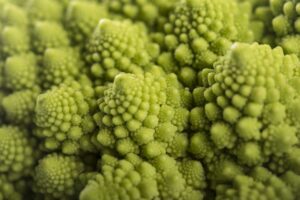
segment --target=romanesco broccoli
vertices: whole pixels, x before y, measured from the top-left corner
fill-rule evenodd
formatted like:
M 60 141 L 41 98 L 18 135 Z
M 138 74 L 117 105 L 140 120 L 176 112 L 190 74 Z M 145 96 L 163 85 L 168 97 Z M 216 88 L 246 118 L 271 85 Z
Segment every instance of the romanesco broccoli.
M 62 200 L 230 200 L 296 200 L 300 198 L 300 0 L 0 0 L 0 200 L 25 200 L 29 199 Z

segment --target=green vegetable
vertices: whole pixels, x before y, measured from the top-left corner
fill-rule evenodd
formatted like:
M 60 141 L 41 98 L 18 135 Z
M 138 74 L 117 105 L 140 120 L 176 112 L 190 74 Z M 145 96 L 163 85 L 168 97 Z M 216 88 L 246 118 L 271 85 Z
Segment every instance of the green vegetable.
M 296 200 L 300 198 L 300 0 L 0 0 L 0 200 L 42 199 L 49 200 L 207 200 Z
M 100 130 L 97 136 L 97 139 L 101 145 L 117 150 L 121 155 L 125 155 L 129 153 L 136 153 L 140 152 L 142 157 L 153 158 L 162 154 L 167 153 L 175 157 L 180 157 L 185 156 L 186 149 L 188 142 L 187 134 L 183 131 L 187 129 L 189 112 L 187 108 L 191 96 L 188 91 L 183 89 L 178 82 L 174 74 L 169 75 L 165 75 L 161 73 L 153 74 L 148 72 L 144 75 L 120 74 L 116 76 L 114 82 L 104 93 L 104 97 L 99 99 L 99 105 L 100 111 L 97 115 L 97 118 L 102 118 L 98 121 Z
M 35 169 L 34 182 L 35 180 L 34 190 L 38 193 L 44 194 L 46 198 L 53 199 L 63 199 L 69 197 L 71 197 L 77 193 L 74 189 L 75 181 L 79 174 L 83 171 L 84 167 L 83 164 L 74 157 L 65 156 L 61 155 L 54 154 L 50 154 L 45 157 L 41 159 Z

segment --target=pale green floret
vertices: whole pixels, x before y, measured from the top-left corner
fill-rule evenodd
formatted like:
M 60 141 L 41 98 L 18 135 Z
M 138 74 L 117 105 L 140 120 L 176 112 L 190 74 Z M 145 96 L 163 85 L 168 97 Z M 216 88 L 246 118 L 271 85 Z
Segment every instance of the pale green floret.
M 1 14 L 0 15 L 1 22 L 6 26 L 13 26 L 23 28 L 26 30 L 27 27 L 29 22 L 28 23 L 28 19 L 26 11 L 22 8 L 16 5 L 7 3 L 5 6 L 4 6 Z
M 66 80 L 68 80 L 77 79 L 82 71 L 83 63 L 80 58 L 80 54 L 78 50 L 73 48 L 48 48 L 45 52 L 43 58 L 43 70 L 41 71 L 43 79 L 42 83 L 44 88 L 49 88 L 52 86 L 56 85 L 56 86 L 62 83 Z
M 270 157 L 284 155 L 290 151 L 298 143 L 300 114 L 299 98 L 297 95 L 297 87 L 298 76 L 295 72 L 299 66 L 299 60 L 293 56 L 285 56 L 281 48 L 271 49 L 268 45 L 248 44 L 237 43 L 232 46 L 230 51 L 214 65 L 214 69 L 204 70 L 199 73 L 201 87 L 195 89 L 194 96 L 194 101 L 203 107 L 196 107 L 191 111 L 190 120 L 193 130 L 197 131 L 207 131 L 207 126 L 210 127 L 210 135 L 196 133 L 191 139 L 190 144 L 190 151 L 198 157 L 208 159 L 214 152 L 207 147 L 214 146 L 210 148 L 216 149 L 229 150 L 223 155 L 233 155 L 241 165 L 252 166 L 257 166 L 267 162 Z M 204 146 L 203 143 L 209 143 Z
M 42 199 L 49 200 L 202 200 L 300 200 L 300 0 L 0 0 L 0 200 Z
M 76 158 L 71 156 L 66 156 L 58 154 L 49 154 L 41 159 L 39 163 L 35 169 L 33 177 L 34 177 L 34 184 L 33 188 L 35 192 L 43 194 L 45 198 L 54 199 L 69 199 L 75 196 L 78 192 L 75 188 L 75 182 L 79 175 L 83 172 L 84 168 L 83 163 Z
M 275 32 L 278 36 L 284 36 L 290 34 L 296 33 L 296 34 L 300 33 L 300 11 L 299 9 L 300 3 L 298 0 L 294 1 L 290 0 L 274 0 L 270 1 L 270 7 L 275 17 L 274 18 L 272 22 L 273 28 Z
M 189 112 L 185 103 L 185 99 L 191 96 L 182 96 L 181 94 L 184 90 L 178 82 L 174 74 L 166 75 L 162 73 L 158 74 L 148 73 L 142 75 L 124 74 L 117 75 L 114 82 L 104 93 L 104 97 L 100 98 L 99 103 L 100 112 L 99 115 L 102 116 L 102 121 L 99 121 L 100 131 L 97 138 L 101 145 L 116 150 L 119 154 L 124 155 L 131 153 L 138 153 L 143 157 L 152 158 L 162 154 L 166 153 L 175 157 L 180 157 L 184 156 L 187 145 L 187 136 L 183 132 L 187 127 Z
M 0 199 L 3 200 L 21 200 L 22 198 L 21 194 L 17 192 L 15 186 L 10 182 L 9 182 L 5 176 L 0 176 Z
M 219 154 L 217 158 L 216 156 L 213 160 L 209 161 L 209 165 L 207 165 L 207 169 L 206 176 L 208 177 L 207 179 L 211 181 L 209 186 L 215 190 L 216 190 L 216 187 L 218 184 L 230 181 L 235 177 L 243 174 L 243 168 L 233 159 L 227 155 L 223 155 Z
M 37 61 L 35 55 L 31 53 L 27 53 L 29 54 L 22 54 L 8 57 L 3 68 L 3 71 L 4 87 L 9 90 L 14 91 L 26 89 L 33 89 L 38 87 L 38 74 Z
M 38 21 L 34 23 L 32 33 L 32 45 L 35 52 L 40 54 L 44 53 L 47 48 L 60 48 L 67 47 L 69 44 L 69 39 L 67 35 L 67 33 L 61 25 L 61 24 L 55 22 L 43 21 Z
M 270 0 L 267 5 L 261 6 L 256 9 L 255 15 L 259 20 L 263 22 L 265 27 L 267 36 L 263 36 L 266 38 L 263 42 L 273 45 L 278 45 L 282 47 L 286 53 L 294 53 L 299 55 L 300 53 L 299 45 L 294 45 L 299 42 L 300 24 L 300 3 L 298 0 L 292 1 L 294 0 Z
M 294 145 L 298 144 L 298 139 L 296 135 L 296 131 L 295 127 L 290 126 L 286 124 L 282 124 L 284 125 L 280 125 L 270 126 L 263 131 L 262 136 L 264 140 L 265 138 L 264 150 L 267 155 L 271 153 L 276 154 L 274 155 L 279 155 L 289 151 Z
M 92 105 L 93 89 L 86 85 L 80 86 L 78 82 L 66 83 L 52 89 L 38 96 L 35 111 L 35 124 L 37 125 L 36 134 L 39 137 L 44 139 L 44 147 L 49 150 L 61 149 L 64 154 L 73 154 L 78 153 L 81 147 L 80 141 L 89 133 L 94 130 L 94 124 L 89 113 Z
M 152 58 L 158 54 L 157 46 L 151 43 L 147 37 L 145 30 L 141 27 L 135 24 L 133 24 L 127 21 L 112 21 L 108 19 L 101 19 L 87 45 L 86 50 L 86 59 L 91 65 L 91 69 L 92 75 L 106 81 L 113 81 L 114 77 L 121 72 L 137 74 L 141 74 L 145 68 L 149 65 Z
M 30 17 L 31 22 L 38 20 L 47 21 L 55 21 L 60 22 L 58 21 L 62 20 L 63 14 L 63 7 L 60 2 L 61 1 L 53 0 L 29 0 L 28 2 L 27 0 L 26 8 L 28 13 L 29 19 Z
M 159 192 L 160 199 L 165 200 L 170 199 L 179 200 L 183 200 L 187 199 L 192 200 L 199 200 L 203 199 L 203 194 L 202 189 L 204 189 L 206 185 L 205 184 L 205 178 L 203 169 L 201 163 L 198 163 L 193 160 L 188 159 L 181 161 L 177 161 L 173 158 L 166 155 L 162 155 L 157 157 L 151 162 L 157 171 L 157 181 Z M 190 177 L 193 176 L 193 178 Z
M 107 199 L 116 200 L 138 200 L 142 199 L 145 200 L 149 200 L 157 198 L 159 194 L 158 190 L 156 169 L 149 163 L 145 161 L 140 160 L 136 155 L 129 155 L 127 159 L 119 160 L 109 155 L 103 155 L 101 162 L 101 174 L 96 175 L 93 180 L 90 181 L 80 195 L 80 200 L 109 200 Z
M 254 200 L 258 199 L 263 200 L 279 200 L 283 199 L 287 200 L 291 200 L 295 199 L 291 190 L 282 180 L 265 169 L 263 168 L 256 168 L 253 173 L 254 173 L 253 177 L 244 175 L 239 175 L 235 176 L 229 184 L 221 184 L 217 186 L 217 193 L 216 200 Z
M 204 170 L 202 164 L 199 162 L 194 160 L 190 160 L 186 159 L 181 162 L 179 162 L 179 170 L 183 175 L 188 185 L 194 188 L 200 189 L 204 189 L 206 186 L 205 179 L 206 179 Z
M 249 16 L 245 13 L 241 11 L 244 9 L 233 0 L 228 1 L 216 0 L 187 0 L 178 4 L 170 14 L 167 22 L 164 26 L 164 33 L 160 36 L 155 37 L 164 48 L 164 52 L 159 57 L 158 62 L 161 66 L 167 69 L 171 67 L 174 72 L 179 70 L 175 68 L 185 68 L 186 73 L 189 67 L 190 75 L 194 70 L 199 71 L 205 67 L 210 66 L 217 60 L 218 56 L 224 55 L 232 41 L 241 41 L 246 40 L 251 34 L 247 27 L 247 23 Z M 196 77 L 191 76 L 192 80 L 183 78 L 182 82 L 187 85 L 192 86 L 191 81 L 195 83 Z M 180 72 L 181 76 L 182 76 L 184 72 Z M 175 63 L 175 67 L 172 63 Z
M 6 120 L 10 122 L 10 123 L 19 124 L 28 124 L 32 122 L 33 120 L 34 111 L 37 94 L 38 93 L 28 90 L 21 90 L 23 91 L 18 91 L 4 97 L 1 104 L 3 108 L 5 115 Z
M 191 137 L 189 145 L 189 151 L 195 156 L 199 159 L 203 159 L 207 162 L 210 162 L 213 158 L 215 155 L 215 147 L 211 140 L 209 138 L 205 133 L 197 132 L 199 133 L 196 133 Z
M 167 14 L 171 11 L 178 1 L 179 0 L 158 1 L 160 0 L 142 0 L 144 1 L 136 0 L 130 0 L 126 1 L 120 0 L 104 0 L 103 3 L 113 15 L 117 18 L 123 19 L 126 18 L 130 19 L 134 21 L 141 21 L 149 25 L 149 28 L 153 28 L 155 29 L 160 27 L 158 26 L 165 22 Z
M 299 174 L 300 173 L 299 169 L 300 163 L 299 154 L 300 156 L 300 149 L 296 146 L 294 146 L 290 151 L 284 154 L 279 154 L 271 157 L 271 158 L 268 163 L 268 167 L 273 173 L 282 174 L 289 171 L 293 171 L 294 173 Z
M 288 168 L 295 172 L 295 173 L 300 174 L 300 170 L 299 170 L 300 165 L 300 161 L 299 157 L 300 153 L 300 148 L 298 147 L 294 147 L 287 155 L 283 155 L 285 156 L 284 158 L 284 162 L 287 164 Z
M 25 177 L 23 176 L 28 176 L 31 172 L 32 167 L 34 163 L 33 148 L 29 140 L 29 136 L 26 131 L 22 130 L 18 127 L 12 126 L 1 126 L 0 131 L 0 173 L 6 175 L 10 180 L 15 180 Z
M 207 118 L 206 117 L 205 112 L 203 107 L 194 107 L 190 112 L 190 120 L 191 129 L 194 130 L 207 130 L 209 126 L 209 122 Z
M 293 192 L 294 192 L 295 196 L 296 199 L 300 198 L 300 194 L 299 190 L 300 186 L 300 176 L 292 171 L 289 171 L 285 173 L 282 177 L 283 181 L 289 186 L 291 187 Z
M 5 26 L 1 31 L 0 37 L 0 41 L 1 47 L 0 46 L 1 51 L 5 56 L 9 56 L 28 52 L 30 49 L 30 43 L 29 34 L 23 29 L 19 27 L 11 26 Z
M 142 160 L 141 158 L 134 154 L 128 154 L 125 159 L 118 160 L 117 158 L 104 154 L 101 160 L 101 174 L 98 174 L 95 179 L 90 181 L 80 195 L 80 200 L 105 200 L 109 199 L 114 200 L 118 200 L 141 199 L 146 200 L 159 199 L 166 200 L 171 198 L 175 200 L 183 200 L 187 199 L 192 200 L 201 200 L 203 196 L 201 189 L 205 188 L 204 173 L 201 163 L 193 160 L 186 160 L 178 162 L 172 158 L 165 155 L 158 157 L 151 162 Z
M 237 156 L 239 160 L 241 163 L 246 165 L 251 166 L 259 165 L 265 161 L 264 159 L 262 150 L 259 144 L 255 142 L 248 142 L 241 144 L 238 148 L 237 152 Z
M 83 42 L 87 40 L 92 34 L 99 21 L 103 18 L 107 17 L 108 14 L 106 8 L 102 5 L 96 2 L 91 1 L 73 0 L 68 6 L 68 8 L 66 12 L 66 18 L 65 20 L 67 29 L 69 30 L 69 34 L 73 41 L 77 46 L 78 43 L 81 47 Z
M 285 37 L 284 37 L 279 41 L 278 45 L 279 45 L 284 49 L 285 53 L 290 54 L 297 54 L 297 56 L 300 56 L 300 48 L 298 44 L 300 43 L 300 35 L 296 34 L 298 35 L 289 35 Z

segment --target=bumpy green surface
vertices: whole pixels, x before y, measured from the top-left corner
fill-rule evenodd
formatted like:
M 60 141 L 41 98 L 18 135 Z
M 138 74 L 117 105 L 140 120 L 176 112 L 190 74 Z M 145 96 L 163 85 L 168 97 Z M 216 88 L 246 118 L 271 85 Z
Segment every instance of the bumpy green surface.
M 53 199 L 59 199 L 72 198 L 72 196 L 76 195 L 76 191 L 74 189 L 75 181 L 78 177 L 80 173 L 84 170 L 84 165 L 74 157 L 61 155 L 57 154 L 50 154 L 45 157 L 39 161 L 39 163 L 35 169 L 34 176 L 35 183 L 34 190 L 38 193 L 44 194 L 46 198 Z
M 299 56 L 300 52 L 299 45 L 294 45 L 300 42 L 300 37 L 299 35 L 300 31 L 300 2 L 297 0 L 294 1 L 290 0 L 270 0 L 265 3 L 258 5 L 254 13 L 255 18 L 262 22 L 264 26 L 263 38 L 262 42 L 273 45 L 273 46 L 277 45 L 282 47 L 286 53 L 294 53 Z
M 176 71 L 183 67 L 189 67 L 193 70 L 197 71 L 202 69 L 206 66 L 211 66 L 218 57 L 224 54 L 233 41 L 243 41 L 251 40 L 251 33 L 248 29 L 248 21 L 245 8 L 237 4 L 237 2 L 233 0 L 226 1 L 220 0 L 186 0 L 176 6 L 174 10 L 170 14 L 168 20 L 164 25 L 164 33 L 153 37 L 161 43 L 164 49 L 158 60 L 158 63 L 167 70 Z
M 13 4 L 5 4 L 2 9 L 1 18 L 1 23 L 5 24 L 7 26 L 14 26 L 22 28 L 26 28 L 29 22 L 28 21 L 27 14 L 25 10 L 18 6 Z
M 62 19 L 63 13 L 63 7 L 61 3 L 63 1 L 51 0 L 28 0 L 26 6 L 29 18 L 33 21 L 39 20 L 46 21 L 58 21 Z
M 23 124 L 28 124 L 32 122 L 33 118 L 35 105 L 35 101 L 37 96 L 37 93 L 29 90 L 23 90 L 21 91 L 15 92 L 9 95 L 5 96 L 2 100 L 2 106 L 4 110 L 5 116 L 5 117 L 10 123 Z
M 37 97 L 37 103 L 35 109 L 35 122 L 37 126 L 36 133 L 38 137 L 44 138 L 44 147 L 49 150 L 62 149 L 63 152 L 67 154 L 73 154 L 78 152 L 80 148 L 80 140 L 88 133 L 93 130 L 94 126 L 90 116 L 89 115 L 90 106 L 89 101 L 93 94 L 92 88 L 85 86 L 80 86 L 79 83 L 71 81 L 70 83 L 63 84 L 57 87 L 55 87 L 45 93 L 41 94 Z
M 136 74 L 141 74 L 150 62 L 152 57 L 158 53 L 157 50 L 156 45 L 150 43 L 144 30 L 143 27 L 131 23 L 127 21 L 122 22 L 104 19 L 99 22 L 86 48 L 86 59 L 91 65 L 91 71 L 94 76 L 103 80 L 112 81 L 117 74 L 121 72 L 124 72 Z
M 96 2 L 90 1 L 74 0 L 69 4 L 68 9 L 66 13 L 66 25 L 68 29 L 70 32 L 70 36 L 76 44 L 77 43 L 84 43 L 88 37 L 92 34 L 99 21 L 99 19 L 104 18 L 108 15 L 107 11 L 104 6 Z
M 279 37 L 278 40 L 279 45 L 283 47 L 284 50 L 288 53 L 296 53 L 299 55 L 300 52 L 299 45 L 294 45 L 300 41 L 300 35 L 299 37 L 300 29 L 300 2 L 296 0 L 297 1 L 293 1 L 287 0 L 289 1 L 280 0 L 276 0 L 274 1 L 270 1 L 270 8 L 274 16 L 272 20 L 272 27 L 277 36 Z
M 29 140 L 27 132 L 23 130 L 21 130 L 17 127 L 13 126 L 1 126 L 0 131 L 0 160 L 1 164 L 0 167 L 0 173 L 6 175 L 9 179 L 14 180 L 21 178 L 24 176 L 29 175 L 32 166 L 34 161 L 33 156 L 33 148 Z
M 15 55 L 21 53 L 23 53 L 29 51 L 30 47 L 28 32 L 27 32 L 21 28 L 12 26 L 5 26 L 1 31 L 0 37 L 1 49 L 1 53 L 3 53 L 5 55 Z
M 67 35 L 67 33 L 59 23 L 48 21 L 38 21 L 34 23 L 33 30 L 32 44 L 34 49 L 36 53 L 44 53 L 47 48 L 66 47 L 69 45 L 69 39 Z
M 154 167 L 149 163 L 138 160 L 140 162 L 133 163 L 128 160 L 123 160 L 119 161 L 115 158 L 108 155 L 104 155 L 102 159 L 102 174 L 98 174 L 95 178 L 95 180 L 90 181 L 87 186 L 82 192 L 79 199 L 86 200 L 101 200 L 110 199 L 114 200 L 123 199 L 152 199 L 158 196 L 158 188 L 156 182 L 156 171 Z
M 28 53 L 30 54 L 22 54 L 8 57 L 4 65 L 3 70 L 4 87 L 7 89 L 14 91 L 19 90 L 29 89 L 33 89 L 37 87 L 38 81 L 38 73 L 37 62 L 34 54 Z
M 0 0 L 0 200 L 69 200 L 73 199 L 88 200 L 251 200 L 300 200 L 300 52 L 300 0 Z M 251 44 L 255 41 L 269 45 Z
M 182 88 L 174 75 L 166 75 L 159 73 L 147 73 L 144 75 L 121 74 L 116 77 L 113 84 L 104 93 L 104 97 L 99 100 L 100 113 L 98 113 L 100 130 L 97 136 L 97 138 L 101 145 L 115 150 L 122 155 L 130 153 L 140 153 L 143 157 L 152 158 L 162 154 L 167 153 L 175 157 L 180 157 L 185 155 L 185 150 L 187 146 L 187 136 L 183 131 L 187 128 L 189 113 L 187 109 L 189 105 L 189 99 L 190 95 L 188 91 Z
M 264 168 L 256 168 L 253 172 L 253 177 L 243 176 L 237 176 L 232 184 L 233 185 L 222 185 L 218 186 L 217 191 L 217 195 L 216 200 L 253 200 L 257 199 L 266 200 L 272 200 L 270 199 L 279 200 L 284 199 L 288 200 L 290 199 L 294 199 L 290 189 L 282 180 L 277 177 L 273 175 Z
M 8 181 L 4 176 L 0 176 L 0 199 L 3 200 L 20 200 L 22 199 L 21 194 L 16 191 L 13 184 Z
M 166 156 L 161 156 L 155 159 L 151 162 L 144 161 L 135 154 L 128 154 L 126 159 L 120 160 L 114 157 L 107 155 L 103 155 L 101 163 L 102 174 L 96 175 L 95 179 L 90 181 L 80 195 L 80 200 L 101 200 L 110 199 L 114 200 L 139 199 L 147 200 L 154 199 L 160 199 L 164 200 L 168 199 L 181 200 L 185 199 L 196 200 L 202 199 L 202 193 L 196 190 L 205 188 L 203 170 L 202 166 L 199 162 L 191 160 L 186 160 L 176 163 L 176 161 L 170 157 Z
M 55 85 L 57 86 L 66 80 L 70 80 L 74 79 L 74 80 L 79 76 L 82 71 L 83 63 L 81 59 L 80 58 L 80 54 L 78 50 L 77 49 L 69 48 L 47 48 L 47 49 L 44 54 L 43 59 L 43 68 L 42 72 L 41 72 L 45 80 L 43 80 L 43 87 L 47 89 Z
M 126 1 L 120 0 L 104 0 L 103 2 L 104 4 L 113 15 L 117 18 L 127 18 L 136 21 L 140 21 L 145 22 L 145 23 L 150 25 L 151 28 L 157 28 L 157 27 L 161 22 L 165 22 L 165 19 L 167 15 L 179 1 L 177 0 L 162 1 L 156 0 L 142 0 L 144 1 L 136 0 L 130 0 Z
M 201 86 L 195 90 L 195 101 L 198 101 L 200 107 L 192 109 L 191 120 L 193 128 L 197 130 L 208 131 L 210 134 L 199 133 L 193 136 L 192 141 L 191 151 L 197 155 L 207 157 L 205 151 L 228 149 L 235 155 L 240 163 L 250 166 L 258 165 L 267 161 L 268 156 L 273 155 L 280 155 L 289 152 L 292 147 L 296 144 L 298 140 L 297 136 L 299 132 L 297 112 L 299 105 L 297 103 L 299 98 L 296 94 L 298 87 L 293 87 L 290 80 L 299 80 L 299 77 L 294 73 L 297 69 L 299 60 L 293 60 L 293 56 L 284 56 L 280 48 L 272 50 L 270 47 L 256 44 L 251 45 L 241 44 L 236 44 L 226 56 L 218 62 L 213 69 L 204 70 L 199 75 L 201 78 Z M 204 141 L 204 137 L 208 137 L 207 142 L 211 142 L 214 148 L 196 146 Z M 203 95 L 204 99 L 200 102 L 196 95 Z M 199 134 L 203 134 L 206 136 L 199 136 Z M 255 56 L 256 60 L 251 59 Z

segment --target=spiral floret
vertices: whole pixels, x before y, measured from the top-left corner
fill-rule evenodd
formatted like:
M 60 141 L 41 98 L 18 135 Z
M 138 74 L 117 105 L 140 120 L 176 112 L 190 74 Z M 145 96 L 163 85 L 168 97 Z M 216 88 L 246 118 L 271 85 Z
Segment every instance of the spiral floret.
M 82 200 L 100 200 L 111 199 L 115 200 L 132 199 L 141 199 L 145 200 L 158 199 L 166 200 L 171 198 L 175 200 L 183 200 L 187 199 L 194 200 L 201 200 L 203 196 L 201 190 L 198 190 L 203 188 L 204 179 L 203 170 L 201 163 L 191 160 L 186 160 L 181 163 L 166 155 L 158 157 L 151 162 L 145 161 L 136 155 L 134 154 L 128 154 L 125 159 L 118 160 L 117 158 L 109 155 L 103 155 L 101 162 L 101 172 L 94 179 L 90 181 L 81 193 L 80 198 Z M 190 177 L 196 177 L 194 179 Z
M 66 25 L 69 32 L 70 36 L 75 44 L 79 44 L 87 40 L 92 34 L 99 21 L 103 18 L 107 17 L 108 13 L 105 7 L 99 3 L 94 1 L 90 1 L 74 0 L 75 1 L 71 1 L 66 12 Z
M 104 4 L 113 15 L 116 15 L 116 18 L 126 18 L 130 19 L 134 21 L 141 21 L 149 25 L 150 27 L 157 28 L 156 25 L 160 24 L 160 22 L 164 22 L 167 16 L 168 12 L 173 9 L 173 7 L 180 1 L 176 0 L 163 1 L 155 0 L 154 1 L 148 0 L 143 1 L 133 0 L 126 1 L 118 0 L 104 0 Z
M 58 22 L 62 19 L 63 15 L 63 5 L 60 3 L 63 1 L 51 0 L 28 0 L 27 3 L 26 7 L 27 9 L 28 15 L 31 21 L 39 21 L 37 20 L 46 21 L 53 21 Z
M 38 94 L 36 92 L 29 90 L 25 90 L 21 91 L 18 91 L 6 96 L 2 99 L 2 105 L 5 115 L 6 120 L 11 123 L 20 124 L 29 124 L 33 122 L 32 118 L 33 119 L 35 104 L 36 99 Z
M 16 191 L 16 189 L 12 183 L 8 181 L 6 177 L 4 176 L 0 176 L 0 199 L 11 200 L 21 200 L 22 198 L 21 194 L 20 193 Z
M 45 52 L 43 58 L 43 67 L 42 74 L 44 79 L 42 84 L 44 88 L 49 88 L 56 85 L 57 86 L 62 83 L 66 80 L 76 80 L 82 71 L 83 65 L 83 63 L 80 58 L 80 54 L 78 50 L 77 49 L 69 48 L 48 48 Z
M 14 180 L 21 178 L 30 174 L 32 167 L 34 163 L 33 148 L 31 142 L 29 141 L 28 134 L 25 130 L 20 130 L 20 128 L 13 126 L 2 126 L 0 129 L 0 173 L 6 175 L 9 179 Z
M 70 44 L 69 39 L 67 33 L 64 29 L 62 25 L 60 23 L 48 21 L 36 21 L 33 26 L 32 35 L 32 46 L 36 53 L 40 54 L 44 53 L 47 48 L 61 48 L 66 47 Z
M 300 50 L 299 45 L 294 44 L 299 43 L 300 39 L 300 3 L 298 0 L 294 1 L 290 0 L 273 0 L 269 1 L 267 5 L 259 8 L 256 14 L 261 21 L 263 21 L 266 30 L 264 31 L 268 33 L 269 40 L 263 41 L 269 44 L 281 46 L 284 49 L 285 53 L 294 53 L 300 56 Z
M 0 40 L 1 48 L 0 46 L 1 53 L 6 56 L 10 56 L 28 52 L 31 47 L 30 44 L 30 37 L 28 32 L 22 28 L 21 27 L 13 26 L 5 26 L 0 32 Z
M 164 49 L 164 50 L 158 59 L 158 63 L 167 70 L 175 71 L 183 75 L 187 73 L 190 75 L 204 68 L 212 65 L 216 61 L 218 57 L 224 55 L 233 41 L 243 41 L 250 40 L 252 33 L 247 27 L 249 23 L 249 18 L 243 8 L 233 0 L 226 1 L 220 0 L 186 0 L 177 5 L 174 10 L 170 13 L 168 21 L 164 24 L 164 31 L 162 35 L 157 37 Z M 184 82 L 189 80 L 187 77 Z
M 299 106 L 298 101 L 297 88 L 292 85 L 290 80 L 297 79 L 297 77 L 293 72 L 298 66 L 299 61 L 295 62 L 291 62 L 291 56 L 285 56 L 281 48 L 271 49 L 268 45 L 248 44 L 242 44 L 238 43 L 233 45 L 229 53 L 215 64 L 214 69 L 205 69 L 200 74 L 201 85 L 196 90 L 202 94 L 194 96 L 200 107 L 194 108 L 190 119 L 192 126 L 199 130 L 191 139 L 190 151 L 200 158 L 210 160 L 219 153 L 226 151 L 226 154 L 234 156 L 238 161 L 238 163 L 244 166 L 257 166 L 268 162 L 272 156 L 277 156 L 284 155 L 292 150 L 298 143 L 298 137 L 299 129 L 297 125 L 299 123 L 298 110 Z M 293 107 L 292 111 L 289 107 Z
M 93 130 L 94 126 L 93 122 L 89 113 L 91 104 L 89 100 L 93 95 L 93 90 L 88 86 L 80 86 L 79 83 L 71 81 L 70 83 L 66 83 L 52 89 L 38 96 L 35 111 L 35 123 L 37 126 L 36 135 L 44 139 L 44 147 L 49 150 L 62 149 L 62 152 L 68 154 L 73 154 L 78 152 L 80 148 L 80 140 L 87 134 Z
M 99 23 L 86 48 L 86 59 L 91 65 L 91 71 L 93 75 L 106 81 L 113 81 L 114 78 L 118 73 L 123 72 L 137 74 L 141 74 L 146 66 L 148 66 L 153 56 L 157 54 L 158 52 L 154 44 L 150 43 L 142 27 L 133 24 L 127 21 L 113 21 L 106 19 L 102 19 Z
M 42 194 L 46 197 L 50 199 L 63 199 L 70 198 L 74 197 L 77 193 L 75 186 L 75 182 L 78 177 L 84 170 L 84 166 L 82 162 L 71 156 L 66 156 L 58 154 L 50 154 L 40 160 L 39 163 L 35 169 L 34 174 L 34 183 L 35 183 L 33 188 L 35 192 Z
M 272 174 L 267 170 L 261 167 L 259 167 L 255 169 L 254 168 L 252 176 L 240 175 L 236 176 L 229 185 L 219 185 L 217 188 L 217 193 L 216 200 L 253 200 L 257 199 L 266 200 L 279 200 L 284 199 L 288 200 L 292 200 L 296 197 L 294 197 L 291 189 L 285 182 L 275 175 Z
M 159 74 L 154 74 L 149 72 L 144 75 L 120 74 L 116 77 L 113 84 L 104 92 L 104 96 L 99 101 L 100 112 L 98 114 L 102 118 L 98 122 L 100 129 L 96 139 L 105 147 L 112 149 L 123 155 L 130 153 L 139 153 L 142 157 L 152 158 L 162 154 L 166 153 L 175 157 L 179 157 L 184 156 L 187 145 L 187 136 L 183 131 L 187 128 L 189 112 L 188 108 L 191 95 L 188 91 L 182 88 L 174 74 L 167 75 Z
M 27 89 L 33 89 L 37 88 L 38 82 L 38 71 L 37 60 L 34 54 L 30 53 L 26 54 L 23 54 L 19 55 L 11 56 L 7 58 L 3 68 L 4 87 L 12 91 L 17 91 Z

